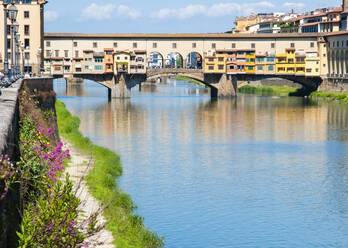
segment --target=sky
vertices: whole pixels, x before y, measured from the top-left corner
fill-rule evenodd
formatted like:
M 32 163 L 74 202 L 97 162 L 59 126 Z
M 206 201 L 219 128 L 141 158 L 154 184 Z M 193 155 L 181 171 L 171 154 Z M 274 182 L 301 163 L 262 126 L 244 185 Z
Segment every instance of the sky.
M 232 29 L 234 25 L 234 20 L 236 16 L 248 15 L 253 12 L 257 13 L 262 12 L 289 12 L 293 9 L 297 12 L 302 12 L 328 6 L 337 7 L 341 5 L 342 0 L 263 0 L 259 1 L 253 0 L 192 0 L 190 1 L 184 0 L 84 0 L 50 0 L 45 7 L 45 32 L 70 32 L 93 33 L 205 33 L 224 32 Z

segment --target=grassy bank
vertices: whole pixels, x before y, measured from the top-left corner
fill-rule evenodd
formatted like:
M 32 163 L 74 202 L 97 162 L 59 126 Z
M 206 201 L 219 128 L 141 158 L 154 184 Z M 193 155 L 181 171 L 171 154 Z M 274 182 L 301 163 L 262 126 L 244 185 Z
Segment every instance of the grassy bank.
M 92 155 L 94 160 L 94 166 L 87 178 L 87 184 L 92 195 L 103 204 L 108 207 L 104 210 L 104 215 L 108 223 L 107 227 L 113 234 L 115 247 L 130 248 L 152 248 L 163 247 L 163 239 L 150 231 L 144 226 L 143 218 L 134 214 L 135 207 L 129 195 L 122 192 L 117 185 L 116 179 L 122 175 L 122 168 L 119 156 L 113 152 L 105 148 L 92 144 L 89 138 L 83 136 L 79 130 L 80 121 L 77 117 L 73 117 L 62 102 L 56 101 L 56 108 L 59 133 L 73 145 L 82 151 Z
M 276 95 L 287 96 L 292 93 L 294 93 L 298 90 L 297 89 L 292 87 L 286 86 L 254 86 L 246 85 L 238 89 L 238 92 L 241 93 L 249 94 L 264 95 Z
M 311 93 L 310 98 L 315 99 L 326 100 L 330 101 L 335 100 L 348 104 L 348 92 L 323 92 L 317 91 L 319 92 L 315 92 Z
M 183 76 L 175 76 L 175 79 L 178 80 L 188 81 L 199 86 L 204 87 L 206 88 L 207 86 L 201 82 L 197 80 Z

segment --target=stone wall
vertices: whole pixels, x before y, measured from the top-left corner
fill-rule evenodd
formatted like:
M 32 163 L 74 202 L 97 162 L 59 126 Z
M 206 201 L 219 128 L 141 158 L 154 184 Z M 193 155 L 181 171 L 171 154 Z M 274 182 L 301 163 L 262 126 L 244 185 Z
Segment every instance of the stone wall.
M 326 79 L 328 78 L 324 79 L 322 84 L 319 87 L 318 91 L 331 92 L 337 92 L 348 91 L 348 80 L 332 79 Z
M 18 108 L 18 94 L 22 84 L 22 80 L 19 80 L 9 88 L 2 89 L 2 94 L 0 97 L 0 154 L 6 154 L 15 160 L 18 155 L 18 121 L 19 117 Z

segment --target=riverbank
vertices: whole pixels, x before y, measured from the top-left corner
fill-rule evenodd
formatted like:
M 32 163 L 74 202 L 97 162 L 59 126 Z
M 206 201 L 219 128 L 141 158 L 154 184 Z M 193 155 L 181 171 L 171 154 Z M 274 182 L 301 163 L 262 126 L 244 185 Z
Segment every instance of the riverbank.
M 197 80 L 183 76 L 175 76 L 175 78 L 176 80 L 189 81 L 189 82 L 202 87 L 207 88 L 207 86 L 201 82 Z
M 249 94 L 262 95 L 266 95 L 270 96 L 271 95 L 284 96 L 288 96 L 297 92 L 299 90 L 297 89 L 292 87 L 286 86 L 255 86 L 245 85 L 238 89 L 238 93 Z
M 106 224 L 106 220 L 100 213 L 102 210 L 102 206 L 96 200 L 88 191 L 88 187 L 86 181 L 84 180 L 86 177 L 90 168 L 92 167 L 94 162 L 91 156 L 81 152 L 68 142 L 67 143 L 62 137 L 61 139 L 64 144 L 64 149 L 70 150 L 70 160 L 67 167 L 66 166 L 65 172 L 69 173 L 71 181 L 74 183 L 74 187 L 76 191 L 75 195 L 80 199 L 80 205 L 79 207 L 83 213 L 80 217 L 83 223 L 87 223 L 86 216 L 91 216 L 95 214 L 95 213 L 99 213 L 96 220 L 98 226 L 103 227 L 101 230 L 87 238 L 85 241 L 87 243 L 91 246 L 98 248 L 114 248 L 113 242 L 113 238 L 112 233 L 104 228 Z
M 309 96 L 311 99 L 318 100 L 335 101 L 343 102 L 342 103 L 348 104 L 348 92 L 326 92 L 316 91 L 318 92 L 314 92 Z
M 127 248 L 127 247 L 152 248 L 163 247 L 164 240 L 147 229 L 144 225 L 142 217 L 133 213 L 136 207 L 129 196 L 120 190 L 116 181 L 122 174 L 122 169 L 120 159 L 118 155 L 108 149 L 97 146 L 92 143 L 89 138 L 83 136 L 79 130 L 80 121 L 77 117 L 73 117 L 62 102 L 56 101 L 56 107 L 58 126 L 60 135 L 75 147 L 81 151 L 91 155 L 94 161 L 94 164 L 86 178 L 88 188 L 91 194 L 105 207 L 104 214 L 107 224 L 106 228 L 112 232 L 114 240 L 114 244 L 118 247 Z

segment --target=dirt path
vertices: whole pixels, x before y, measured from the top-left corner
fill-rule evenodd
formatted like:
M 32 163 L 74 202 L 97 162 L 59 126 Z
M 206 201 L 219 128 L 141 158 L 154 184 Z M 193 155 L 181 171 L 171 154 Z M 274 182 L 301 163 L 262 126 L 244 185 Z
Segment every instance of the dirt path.
M 84 216 L 89 216 L 92 214 L 101 210 L 100 205 L 96 199 L 88 192 L 87 186 L 85 180 L 80 181 L 81 178 L 86 176 L 91 165 L 92 161 L 91 157 L 81 153 L 69 143 L 62 139 L 62 140 L 65 145 L 65 149 L 70 149 L 71 160 L 68 167 L 66 169 L 75 185 L 75 188 L 80 183 L 80 185 L 77 195 L 81 201 L 81 208 L 84 212 Z M 113 239 L 112 233 L 104 228 L 104 229 L 92 237 L 85 240 L 90 243 L 89 247 L 96 248 L 116 248 L 112 243 Z M 98 224 L 105 225 L 105 220 L 103 216 L 99 214 Z M 87 217 L 81 216 L 82 219 Z

